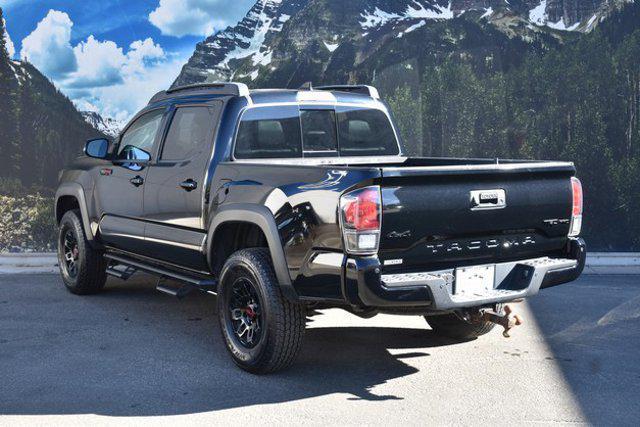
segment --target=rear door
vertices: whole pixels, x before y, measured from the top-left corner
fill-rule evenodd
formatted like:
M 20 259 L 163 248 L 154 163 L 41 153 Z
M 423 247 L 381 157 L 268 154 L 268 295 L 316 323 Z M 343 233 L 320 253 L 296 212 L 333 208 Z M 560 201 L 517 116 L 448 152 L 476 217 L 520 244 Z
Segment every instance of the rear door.
M 158 151 L 158 161 L 151 166 L 147 174 L 144 196 L 144 215 L 147 222 L 145 236 L 149 256 L 195 269 L 206 270 L 206 264 L 202 249 L 203 242 L 206 234 L 203 222 L 204 190 L 205 175 L 211 158 L 218 121 L 223 103 L 217 102 L 197 105 L 178 105 L 172 113 L 169 126 L 163 142 Z

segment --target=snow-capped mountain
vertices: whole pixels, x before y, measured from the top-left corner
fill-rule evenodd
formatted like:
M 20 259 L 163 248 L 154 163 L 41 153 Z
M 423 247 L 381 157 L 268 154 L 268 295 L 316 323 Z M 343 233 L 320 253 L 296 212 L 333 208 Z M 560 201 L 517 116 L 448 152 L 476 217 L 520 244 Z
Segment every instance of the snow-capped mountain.
M 455 51 L 457 44 L 469 42 L 481 46 L 515 43 L 519 40 L 542 48 L 558 43 L 573 33 L 588 33 L 613 11 L 635 0 L 348 0 L 258 0 L 241 22 L 208 38 L 197 45 L 194 53 L 173 86 L 210 81 L 238 80 L 257 86 L 264 84 L 291 86 L 312 79 L 315 83 L 354 80 L 355 76 L 374 74 L 383 60 L 397 63 L 408 58 L 419 58 L 439 53 Z
M 123 123 L 111 118 L 103 118 L 99 113 L 92 111 L 82 111 L 81 113 L 85 121 L 99 131 L 109 136 L 114 137 L 118 136 L 123 127 Z
M 272 40 L 273 35 L 281 31 L 284 24 L 295 14 L 308 4 L 310 0 L 258 0 L 243 19 L 235 26 L 222 31 L 198 44 L 195 52 L 174 84 L 176 86 L 209 80 L 229 80 L 234 77 L 234 68 L 232 63 L 245 59 L 251 60 L 256 65 L 268 66 L 271 58 L 271 54 L 267 47 Z

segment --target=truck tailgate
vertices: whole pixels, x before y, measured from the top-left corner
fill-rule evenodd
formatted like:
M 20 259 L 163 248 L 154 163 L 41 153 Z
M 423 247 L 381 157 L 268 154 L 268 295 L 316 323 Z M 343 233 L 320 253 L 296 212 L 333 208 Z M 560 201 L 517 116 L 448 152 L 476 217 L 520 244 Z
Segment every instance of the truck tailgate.
M 572 192 L 570 178 L 576 173 L 572 163 L 539 163 L 524 163 L 414 167 L 386 167 L 381 169 L 381 180 L 383 211 L 379 256 L 388 273 L 395 270 L 412 271 L 430 271 L 458 266 L 519 259 L 548 254 L 563 248 L 567 241 L 572 209 Z

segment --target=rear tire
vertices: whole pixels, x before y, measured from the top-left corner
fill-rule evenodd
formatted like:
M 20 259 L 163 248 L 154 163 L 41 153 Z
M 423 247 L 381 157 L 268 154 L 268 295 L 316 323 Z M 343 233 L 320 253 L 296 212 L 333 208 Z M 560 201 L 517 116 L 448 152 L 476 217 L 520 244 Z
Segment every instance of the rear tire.
M 449 338 L 464 340 L 474 339 L 489 333 L 496 325 L 490 322 L 470 323 L 453 314 L 429 316 L 425 316 L 425 319 L 432 329 L 437 335 Z M 497 311 L 502 313 L 502 305 L 499 305 Z
M 262 248 L 243 249 L 233 254 L 223 266 L 218 294 L 218 317 L 223 339 L 233 360 L 240 368 L 255 374 L 263 374 L 278 371 L 289 367 L 294 361 L 301 348 L 306 324 L 306 311 L 305 306 L 291 302 L 283 295 L 274 273 L 268 250 Z
M 65 213 L 60 223 L 58 241 L 58 262 L 64 284 L 71 293 L 81 295 L 93 294 L 101 291 L 105 284 L 107 263 L 101 252 L 97 251 L 90 246 L 84 231 L 79 210 L 72 210 Z

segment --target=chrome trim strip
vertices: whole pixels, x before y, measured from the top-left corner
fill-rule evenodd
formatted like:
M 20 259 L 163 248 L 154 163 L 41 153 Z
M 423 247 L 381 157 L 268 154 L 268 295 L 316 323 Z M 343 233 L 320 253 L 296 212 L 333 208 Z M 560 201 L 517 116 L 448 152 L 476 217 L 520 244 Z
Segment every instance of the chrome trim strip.
M 403 172 L 419 172 L 425 170 L 437 172 L 440 171 L 444 172 L 449 171 L 461 172 L 468 171 L 514 171 L 526 169 L 541 169 L 574 167 L 574 163 L 570 162 L 534 162 L 530 163 L 522 162 L 524 163 L 495 164 L 469 165 L 459 164 L 461 165 L 439 166 L 427 166 L 407 167 L 397 168 Z M 389 171 L 394 171 L 392 167 Z
M 171 246 L 181 247 L 182 248 L 196 251 L 200 252 L 203 246 L 199 245 L 193 245 L 185 243 L 171 241 L 162 239 L 147 237 L 144 238 L 145 242 L 146 241 L 163 244 Z

